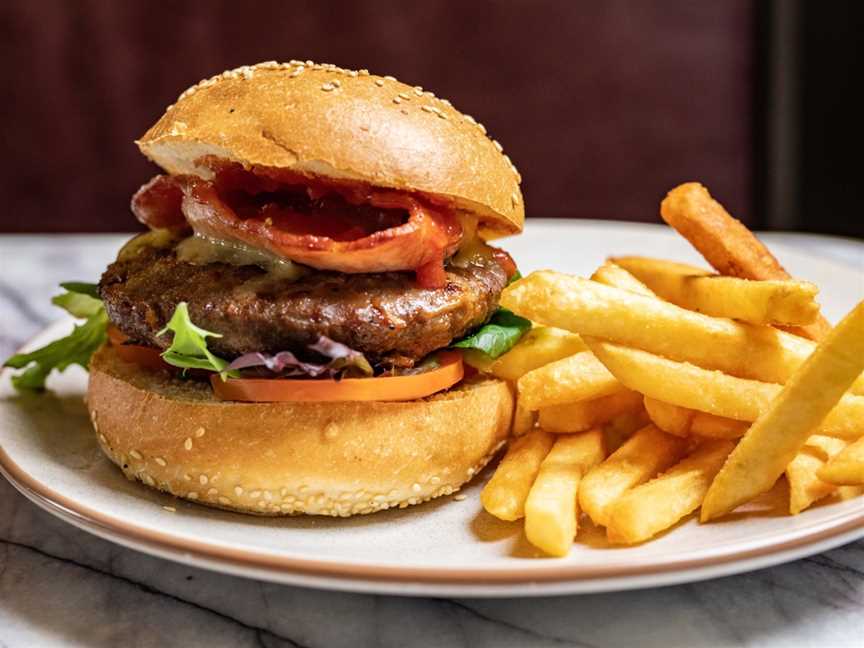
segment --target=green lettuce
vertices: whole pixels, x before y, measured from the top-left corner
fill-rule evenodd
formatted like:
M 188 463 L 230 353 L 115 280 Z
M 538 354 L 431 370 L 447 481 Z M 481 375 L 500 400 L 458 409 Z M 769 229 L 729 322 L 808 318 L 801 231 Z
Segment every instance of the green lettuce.
M 470 335 L 451 345 L 456 348 L 473 349 L 481 352 L 491 359 L 495 359 L 509 351 L 532 326 L 531 321 L 519 316 L 504 308 L 499 308 L 486 324 L 482 326 Z
M 218 338 L 223 336 L 196 326 L 191 320 L 188 311 L 188 306 L 186 302 L 178 303 L 172 316 L 166 325 L 157 335 L 161 336 L 170 332 L 174 333 L 171 345 L 160 355 L 169 364 L 182 369 L 201 369 L 220 373 L 224 371 L 229 363 L 225 360 L 216 356 L 207 347 L 207 337 Z
M 75 326 L 69 335 L 31 352 L 14 355 L 4 362 L 5 367 L 25 370 L 12 377 L 12 385 L 19 390 L 44 390 L 46 378 L 52 370 L 62 371 L 74 363 L 88 369 L 91 356 L 106 341 L 108 318 L 102 303 L 98 298 L 97 285 L 73 282 L 60 285 L 68 291 L 53 298 L 51 302 L 62 308 L 78 319 L 85 319 L 84 323 Z

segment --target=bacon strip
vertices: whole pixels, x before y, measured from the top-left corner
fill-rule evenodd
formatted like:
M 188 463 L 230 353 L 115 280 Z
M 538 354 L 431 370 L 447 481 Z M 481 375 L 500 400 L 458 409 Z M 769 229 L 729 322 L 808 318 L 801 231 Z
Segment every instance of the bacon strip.
M 374 206 L 387 209 L 402 208 L 409 212 L 408 222 L 356 238 L 341 241 L 342 237 L 297 232 L 296 224 L 309 216 L 284 210 L 274 211 L 271 217 L 254 217 L 242 219 L 221 199 L 210 183 L 193 180 L 186 184 L 182 206 L 185 217 L 196 233 L 219 239 L 232 239 L 270 251 L 277 255 L 320 269 L 349 273 L 361 273 L 415 270 L 433 262 L 443 263 L 444 259 L 455 251 L 462 234 L 461 226 L 454 216 L 424 206 L 412 197 L 394 192 L 373 193 L 369 202 Z M 435 283 L 442 283 L 439 276 Z

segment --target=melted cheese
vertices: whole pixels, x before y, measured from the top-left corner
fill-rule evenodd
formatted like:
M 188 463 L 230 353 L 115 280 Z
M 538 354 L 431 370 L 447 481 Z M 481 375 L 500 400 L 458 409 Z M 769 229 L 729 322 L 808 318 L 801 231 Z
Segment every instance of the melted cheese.
M 237 241 L 232 241 L 207 237 L 199 235 L 193 235 L 180 242 L 175 250 L 179 260 L 193 264 L 202 265 L 213 263 L 224 263 L 238 266 L 249 265 L 256 265 L 265 270 L 270 278 L 284 280 L 296 280 L 307 273 L 306 269 L 288 259 L 282 258 L 272 254 Z

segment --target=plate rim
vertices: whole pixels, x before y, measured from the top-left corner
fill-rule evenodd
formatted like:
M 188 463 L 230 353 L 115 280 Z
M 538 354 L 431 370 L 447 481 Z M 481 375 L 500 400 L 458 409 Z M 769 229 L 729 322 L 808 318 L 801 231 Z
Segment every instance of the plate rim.
M 726 552 L 707 549 L 698 555 L 685 558 L 661 557 L 648 564 L 622 565 L 567 563 L 552 559 L 533 565 L 486 567 L 404 566 L 334 560 L 322 560 L 275 554 L 188 538 L 139 525 L 97 510 L 57 491 L 28 473 L 13 460 L 0 440 L 0 472 L 18 490 L 52 515 L 87 531 L 121 544 L 120 538 L 128 541 L 138 550 L 194 564 L 194 557 L 203 560 L 212 570 L 216 564 L 238 574 L 246 570 L 256 570 L 255 577 L 266 578 L 266 572 L 274 571 L 285 577 L 347 581 L 355 584 L 372 583 L 371 589 L 388 584 L 412 584 L 434 588 L 448 585 L 475 589 L 533 585 L 585 585 L 592 582 L 618 582 L 589 590 L 596 591 L 644 586 L 627 583 L 627 579 L 641 581 L 654 577 L 666 584 L 700 579 L 705 571 L 724 570 L 721 575 L 756 569 L 809 555 L 808 548 L 814 553 L 864 537 L 864 508 L 854 509 L 791 534 L 784 540 L 757 540 L 753 546 Z M 546 224 L 575 224 L 626 227 L 633 224 L 614 221 L 555 219 L 535 219 Z M 21 346 L 20 351 L 71 319 L 67 318 L 50 323 Z M 792 252 L 851 270 L 850 266 L 835 259 L 825 259 L 791 247 Z M 11 369 L 1 369 L 0 381 L 5 380 Z M 338 585 L 328 584 L 323 587 L 339 589 Z
M 644 565 L 565 564 L 554 560 L 543 561 L 546 565 L 484 568 L 399 566 L 299 558 L 255 551 L 185 538 L 125 521 L 82 504 L 39 481 L 22 469 L 0 444 L 0 472 L 17 488 L 66 514 L 104 531 L 168 553 L 191 552 L 206 559 L 235 566 L 269 570 L 274 569 L 299 575 L 348 578 L 375 581 L 421 582 L 465 585 L 481 582 L 502 584 L 551 583 L 600 579 L 637 577 L 715 567 L 790 552 L 859 531 L 864 538 L 864 508 L 843 514 L 839 520 L 826 520 L 782 542 L 763 541 L 751 548 L 693 558 L 660 560 Z

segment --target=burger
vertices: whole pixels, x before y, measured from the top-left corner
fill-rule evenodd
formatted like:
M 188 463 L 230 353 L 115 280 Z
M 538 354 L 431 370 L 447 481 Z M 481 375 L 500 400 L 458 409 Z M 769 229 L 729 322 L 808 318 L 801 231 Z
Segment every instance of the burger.
M 13 379 L 19 388 L 42 388 L 48 372 L 76 363 L 89 367 L 88 409 L 100 448 L 130 479 L 200 504 L 260 515 L 311 514 L 346 516 L 411 505 L 455 492 L 484 466 L 508 438 L 514 399 L 508 384 L 466 364 L 462 350 L 471 349 L 471 358 L 493 358 L 508 350 L 531 324 L 497 307 L 500 293 L 518 273 L 510 256 L 487 241 L 522 231 L 524 216 L 519 173 L 481 124 L 419 86 L 331 65 L 294 61 L 284 64 L 269 62 L 225 72 L 187 89 L 136 145 L 162 170 L 132 197 L 132 212 L 149 230 L 129 240 L 96 285 L 69 283 L 55 302 L 83 320 L 69 336 L 33 353 L 14 356 L 6 364 L 26 370 Z

